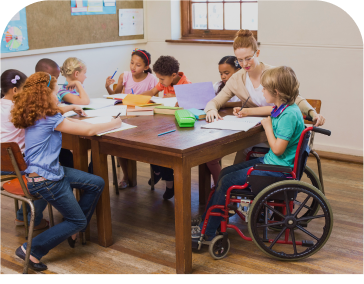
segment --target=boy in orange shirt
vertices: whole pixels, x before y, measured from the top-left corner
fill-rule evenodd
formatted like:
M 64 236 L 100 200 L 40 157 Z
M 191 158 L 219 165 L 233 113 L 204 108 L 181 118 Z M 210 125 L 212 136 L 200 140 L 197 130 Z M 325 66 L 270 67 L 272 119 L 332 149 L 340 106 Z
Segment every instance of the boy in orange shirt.
M 159 82 L 152 90 L 142 93 L 142 95 L 146 95 L 153 96 L 157 95 L 160 91 L 164 91 L 164 97 L 175 97 L 174 85 L 191 84 L 191 83 L 184 74 L 183 72 L 179 72 L 179 63 L 174 57 L 170 56 L 160 56 L 153 66 L 153 70 L 156 76 L 159 80 Z
M 153 70 L 156 76 L 159 80 L 159 83 L 151 90 L 143 93 L 142 95 L 147 95 L 152 96 L 157 95 L 160 91 L 164 91 L 164 97 L 175 97 L 174 85 L 191 84 L 191 83 L 186 77 L 183 72 L 179 72 L 179 63 L 174 57 L 170 56 L 160 56 L 153 66 Z M 154 183 L 156 184 L 161 178 L 166 181 L 166 190 L 162 197 L 165 199 L 171 199 L 174 195 L 174 180 L 173 169 L 163 167 L 155 165 L 151 165 L 153 169 L 154 173 Z M 148 181 L 149 185 L 151 185 L 151 180 Z

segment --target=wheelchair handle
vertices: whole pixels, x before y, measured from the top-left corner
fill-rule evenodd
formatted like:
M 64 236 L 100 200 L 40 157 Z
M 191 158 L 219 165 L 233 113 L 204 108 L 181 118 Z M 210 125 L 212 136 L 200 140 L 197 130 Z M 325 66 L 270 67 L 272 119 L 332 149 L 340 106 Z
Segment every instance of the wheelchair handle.
M 331 131 L 329 130 L 323 129 L 318 127 L 312 126 L 313 130 L 312 128 L 312 131 L 316 132 L 329 136 L 331 136 Z

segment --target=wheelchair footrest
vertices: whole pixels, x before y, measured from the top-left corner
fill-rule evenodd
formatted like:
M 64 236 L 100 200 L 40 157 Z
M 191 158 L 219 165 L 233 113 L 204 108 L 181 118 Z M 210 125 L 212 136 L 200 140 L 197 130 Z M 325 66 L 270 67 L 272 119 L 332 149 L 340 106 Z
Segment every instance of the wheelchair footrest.
M 302 246 L 307 247 L 312 247 L 314 245 L 313 241 L 303 240 L 302 242 Z
M 192 249 L 198 249 L 199 246 L 198 241 L 199 243 L 199 238 L 196 239 L 195 237 L 193 240 L 192 238 Z

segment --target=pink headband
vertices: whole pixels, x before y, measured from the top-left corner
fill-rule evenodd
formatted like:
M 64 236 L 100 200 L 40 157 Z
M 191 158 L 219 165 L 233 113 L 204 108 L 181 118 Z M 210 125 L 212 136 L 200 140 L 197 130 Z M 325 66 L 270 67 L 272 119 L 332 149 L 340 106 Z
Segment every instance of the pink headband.
M 148 61 L 148 65 L 150 65 L 149 59 L 147 55 L 141 50 L 137 48 L 135 49 L 134 49 L 132 54 L 133 54 L 138 51 L 139 52 L 143 53 Z

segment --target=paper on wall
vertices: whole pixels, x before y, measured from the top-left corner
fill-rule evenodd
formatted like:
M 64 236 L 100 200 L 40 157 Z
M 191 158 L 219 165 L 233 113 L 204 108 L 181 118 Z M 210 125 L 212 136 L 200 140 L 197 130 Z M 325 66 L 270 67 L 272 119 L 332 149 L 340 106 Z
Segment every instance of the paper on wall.
M 136 35 L 140 35 L 144 34 L 144 22 L 143 9 L 119 9 L 119 36 Z

